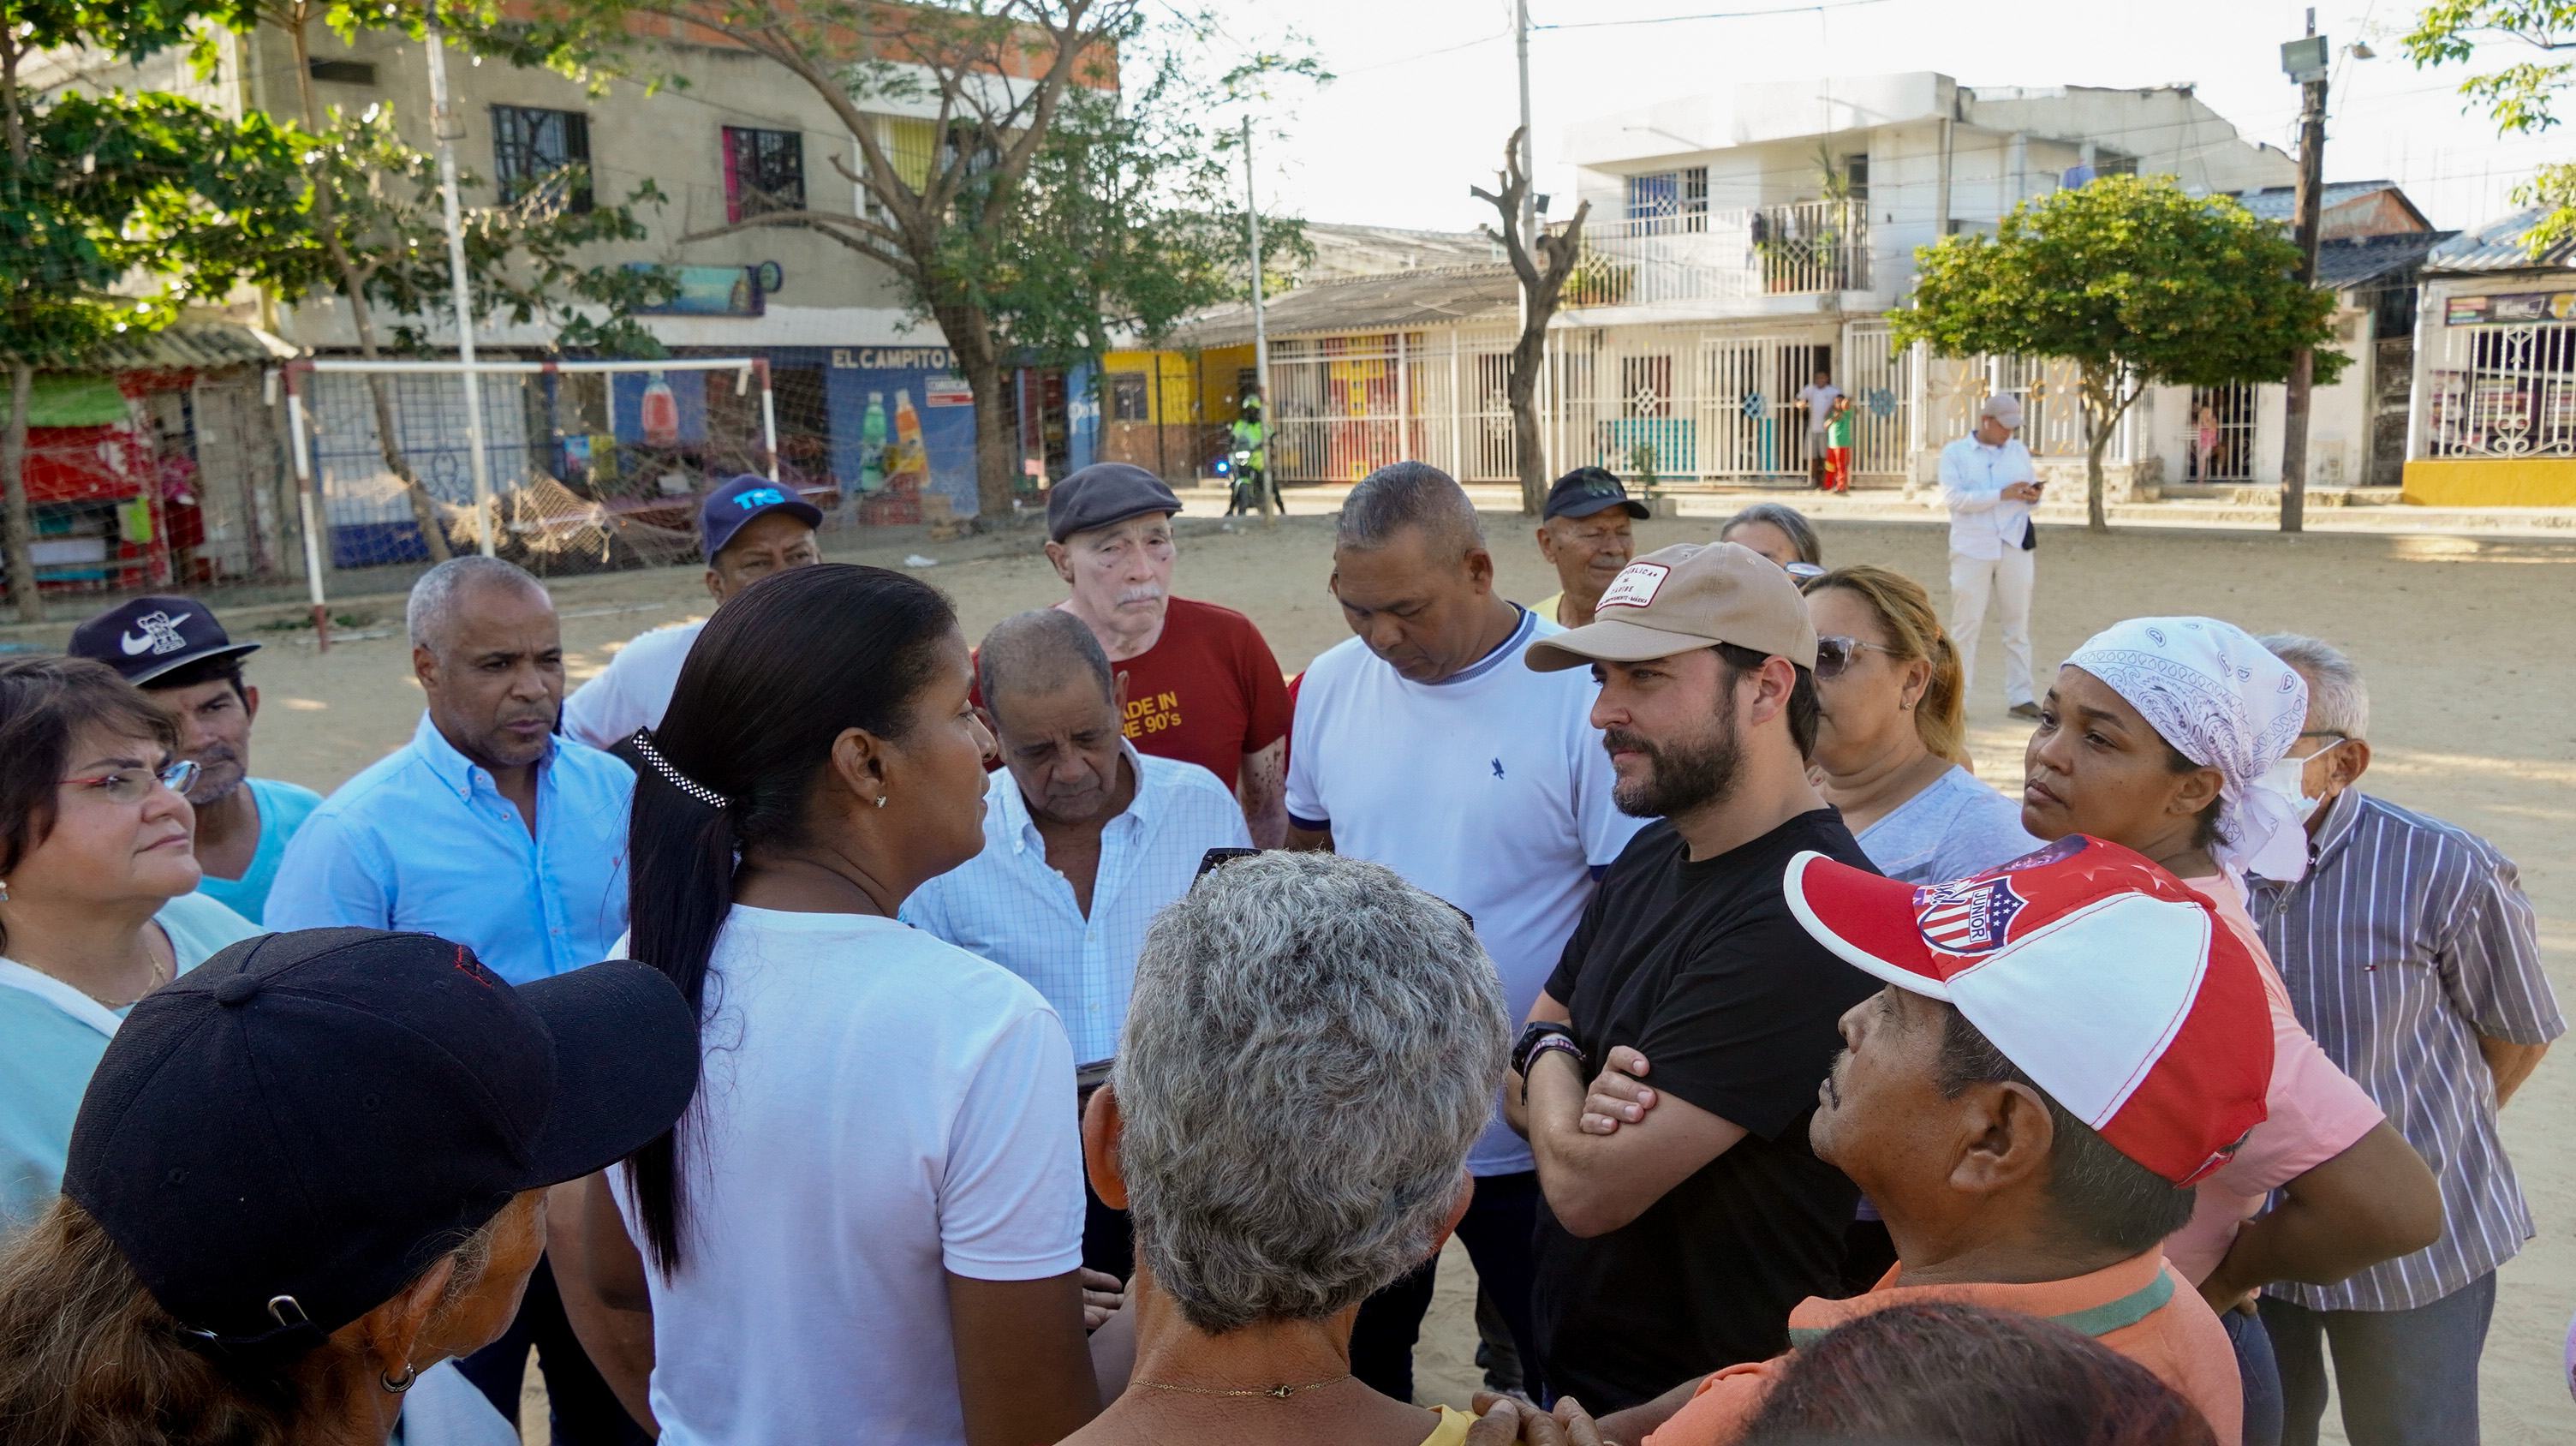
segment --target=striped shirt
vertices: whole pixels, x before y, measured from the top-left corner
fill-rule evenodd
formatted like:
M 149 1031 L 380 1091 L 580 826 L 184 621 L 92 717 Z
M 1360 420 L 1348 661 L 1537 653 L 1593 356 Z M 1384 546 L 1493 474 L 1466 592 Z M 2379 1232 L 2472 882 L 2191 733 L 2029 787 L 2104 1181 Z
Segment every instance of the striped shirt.
M 1251 846 L 1241 806 L 1229 788 L 1201 765 L 1139 754 L 1130 743 L 1124 754 L 1136 771 L 1136 793 L 1126 810 L 1104 822 L 1089 915 L 1080 910 L 1070 881 L 1048 864 L 1044 840 L 1009 769 L 995 769 L 989 777 L 982 853 L 917 889 L 900 908 L 900 920 L 1000 966 L 1034 986 L 1056 1010 L 1072 1043 L 1077 1065 L 1111 1058 L 1120 1033 L 1144 936 L 1156 913 L 1187 891 L 1208 848 Z
M 2430 1304 L 2477 1280 L 2515 1255 L 2535 1229 L 2498 1131 L 2493 1079 L 2477 1044 L 2479 1036 L 2520 1044 L 2546 1044 L 2566 1029 L 2540 962 L 2533 910 L 2511 861 L 2467 831 L 2351 790 L 2329 804 L 2306 877 L 2290 885 L 2250 879 L 2251 908 L 2298 1013 L 2323 1050 L 2374 1098 L 2435 1174 L 2445 1208 L 2444 1235 L 2424 1250 L 2377 1265 L 2331 1287 L 2277 1284 L 2266 1291 L 2313 1310 L 2399 1311 Z

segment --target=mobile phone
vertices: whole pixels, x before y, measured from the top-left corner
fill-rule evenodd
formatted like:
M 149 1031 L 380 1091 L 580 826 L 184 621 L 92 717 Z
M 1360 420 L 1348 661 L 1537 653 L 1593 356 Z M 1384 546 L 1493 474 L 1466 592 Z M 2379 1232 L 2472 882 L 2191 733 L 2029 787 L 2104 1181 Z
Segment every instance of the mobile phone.
M 1206 850 L 1194 876 L 1193 882 L 1238 859 L 1255 856 L 1262 851 L 1257 849 L 1236 847 L 1214 847 Z

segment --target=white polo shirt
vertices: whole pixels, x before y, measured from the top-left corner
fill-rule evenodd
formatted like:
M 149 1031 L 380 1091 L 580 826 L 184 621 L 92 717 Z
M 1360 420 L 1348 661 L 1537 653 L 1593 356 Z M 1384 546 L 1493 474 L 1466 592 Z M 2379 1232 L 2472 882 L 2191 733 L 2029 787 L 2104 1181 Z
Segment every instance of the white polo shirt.
M 615 655 L 603 671 L 581 685 L 566 698 L 562 710 L 562 730 L 595 748 L 608 749 L 643 727 L 657 727 L 667 709 L 680 670 L 706 619 L 652 630 L 631 640 Z
M 1531 640 L 1565 630 L 1525 609 L 1513 636 L 1484 659 L 1437 685 L 1409 682 L 1353 637 L 1316 658 L 1299 686 L 1286 809 L 1299 828 L 1331 830 L 1335 852 L 1385 865 L 1418 887 L 1467 911 L 1499 972 L 1513 1022 L 1525 1016 L 1556 965 L 1594 890 L 1594 869 L 1607 868 L 1645 821 L 1621 814 L 1610 800 L 1616 777 L 1588 715 L 1599 690 L 1586 670 L 1534 673 L 1521 658 Z M 1535 1168 L 1526 1144 L 1498 1115 L 1468 1157 L 1472 1174 L 1499 1176 Z

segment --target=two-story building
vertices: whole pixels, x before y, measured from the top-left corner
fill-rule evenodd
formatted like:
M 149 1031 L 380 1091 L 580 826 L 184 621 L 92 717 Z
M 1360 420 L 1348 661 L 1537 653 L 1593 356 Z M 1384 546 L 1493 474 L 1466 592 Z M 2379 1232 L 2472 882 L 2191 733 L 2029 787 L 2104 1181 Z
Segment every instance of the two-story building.
M 1576 199 L 1589 203 L 1584 255 L 1555 321 L 1542 397 L 1552 469 L 1595 462 L 1666 486 L 1805 486 L 1810 435 L 1797 395 L 1821 369 L 1855 400 L 1859 485 L 1900 486 L 1929 479 L 1939 445 L 1967 429 L 1980 398 L 2009 391 L 2025 401 L 2027 438 L 2050 472 L 2079 471 L 2085 443 L 2071 365 L 2021 357 L 1946 359 L 1891 344 L 1887 315 L 1909 296 L 1916 249 L 1948 235 L 1989 230 L 2018 204 L 2108 173 L 2172 174 L 2190 191 L 2230 195 L 2286 223 L 2296 163 L 2277 149 L 2247 140 L 2184 85 L 2139 89 L 1967 87 L 1934 72 L 1764 83 L 1614 113 L 1567 126 L 1560 155 L 1577 169 Z M 1517 321 L 1506 271 L 1485 263 L 1407 282 L 1397 310 L 1359 315 L 1360 288 L 1337 280 L 1308 308 L 1293 293 L 1273 305 L 1271 361 L 1288 476 L 1339 479 L 1422 438 L 1421 454 L 1481 481 L 1514 476 L 1502 377 Z M 2395 187 L 2375 182 L 2334 189 L 2320 281 L 2347 293 L 2336 331 L 2362 358 L 2338 386 L 2319 390 L 2312 425 L 2312 479 L 2328 485 L 2364 480 L 2380 435 L 2378 336 L 2409 334 L 2414 266 L 2433 234 Z M 2114 484 L 2228 485 L 2279 480 L 2281 388 L 2152 389 L 2122 422 L 2112 455 Z M 1196 335 L 1209 344 L 1249 332 L 1243 315 L 1211 316 Z

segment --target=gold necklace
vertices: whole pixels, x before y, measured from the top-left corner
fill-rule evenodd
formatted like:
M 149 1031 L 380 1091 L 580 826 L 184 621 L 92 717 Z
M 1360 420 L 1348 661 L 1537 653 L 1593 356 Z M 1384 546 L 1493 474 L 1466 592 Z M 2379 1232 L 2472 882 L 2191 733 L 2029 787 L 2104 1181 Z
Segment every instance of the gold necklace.
M 147 944 L 146 953 L 151 965 L 151 982 L 141 994 L 120 1003 L 83 991 L 84 995 L 111 1012 L 130 1008 L 142 998 L 171 980 L 158 957 L 154 955 Z
M 1300 1394 L 1335 1385 L 1353 1379 L 1353 1373 L 1346 1372 L 1331 1379 L 1293 1386 L 1282 1383 L 1255 1389 L 1221 1389 L 1142 1380 L 1132 1381 L 1133 1385 L 1168 1391 L 1219 1397 L 1246 1398 L 1263 1397 L 1285 1400 Z

